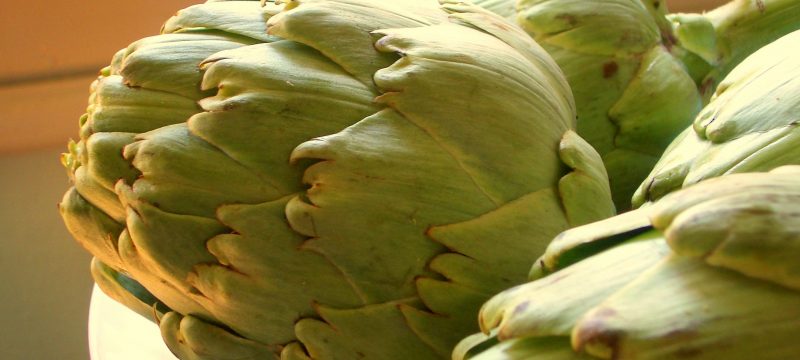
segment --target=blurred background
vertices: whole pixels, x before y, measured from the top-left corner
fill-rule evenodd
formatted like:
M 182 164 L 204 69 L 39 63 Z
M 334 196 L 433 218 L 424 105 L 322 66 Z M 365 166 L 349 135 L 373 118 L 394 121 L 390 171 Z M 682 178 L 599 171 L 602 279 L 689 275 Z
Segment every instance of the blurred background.
M 88 269 L 90 257 L 72 240 L 61 222 L 56 205 L 69 185 L 66 174 L 58 161 L 68 139 L 77 137 L 78 119 L 85 109 L 89 84 L 116 51 L 136 39 L 156 33 L 163 22 L 177 10 L 201 0 L 149 0 L 127 1 L 118 0 L 67 2 L 34 0 L 4 7 L 0 15 L 0 134 L 0 226 L 2 230 L 0 260 L 0 317 L 5 322 L 0 328 L 0 358 L 7 360 L 51 359 L 72 360 L 88 359 L 87 320 L 92 284 Z M 672 11 L 695 11 L 711 8 L 723 0 L 670 0 L 667 4 Z

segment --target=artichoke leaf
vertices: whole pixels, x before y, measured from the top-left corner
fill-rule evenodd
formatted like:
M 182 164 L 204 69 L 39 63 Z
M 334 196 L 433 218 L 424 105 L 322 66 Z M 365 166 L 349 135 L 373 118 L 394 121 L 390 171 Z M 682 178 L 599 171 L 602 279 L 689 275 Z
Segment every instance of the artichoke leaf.
M 607 173 L 599 154 L 584 140 L 575 132 L 570 130 L 565 133 L 559 145 L 559 152 L 560 158 L 572 171 L 561 178 L 558 185 L 559 193 L 570 227 L 578 226 L 608 218 L 614 215 L 616 211 L 612 201 L 612 196 Z M 585 199 L 593 199 L 598 202 L 589 203 Z
M 183 316 L 175 312 L 168 312 L 160 320 L 161 333 L 170 351 L 182 360 L 277 360 L 275 353 L 279 350 L 238 336 L 225 329 L 194 316 L 190 315 Z
M 137 136 L 138 141 L 125 147 L 124 155 L 142 174 L 130 186 L 133 193 L 121 192 L 124 201 L 131 202 L 135 199 L 148 202 L 172 213 L 213 218 L 216 208 L 219 204 L 240 202 L 247 203 L 257 203 L 282 197 L 287 190 L 263 174 L 263 170 L 249 168 L 237 162 L 214 146 L 191 134 L 186 123 L 165 127 Z M 199 166 L 202 164 L 214 164 L 214 166 Z
M 570 229 L 558 234 L 549 244 L 545 252 L 536 262 L 531 270 L 531 280 L 567 267 L 579 261 L 613 247 L 627 240 L 630 236 L 634 236 L 652 229 L 651 222 L 648 216 L 650 209 L 637 209 L 600 221 Z
M 124 274 L 113 269 L 95 257 L 91 263 L 91 273 L 97 285 L 103 292 L 116 301 L 123 304 L 143 317 L 151 319 L 169 311 L 164 305 L 139 283 Z
M 59 210 L 67 228 L 73 237 L 96 257 L 113 268 L 119 269 L 123 268 L 117 250 L 117 238 L 124 229 L 124 225 L 112 218 L 89 202 L 73 187 L 67 191 L 59 205 Z
M 464 336 L 464 329 L 470 329 L 474 327 L 474 318 L 470 316 L 458 316 L 462 314 L 475 314 L 484 300 L 490 297 L 492 293 L 482 292 L 468 286 L 462 285 L 454 280 L 443 281 L 429 278 L 419 278 L 416 283 L 420 297 L 423 301 L 426 309 L 422 311 L 419 307 L 407 306 L 401 307 L 400 309 L 410 328 L 420 340 L 435 350 L 438 355 L 443 358 L 448 356 L 457 342 Z
M 176 14 L 166 21 L 162 27 L 162 33 L 177 33 L 202 29 L 213 29 L 227 33 L 239 35 L 266 43 L 279 40 L 279 38 L 267 34 L 266 20 L 272 15 L 280 11 L 281 6 L 269 1 L 261 3 L 254 1 L 231 1 L 227 3 L 211 2 L 195 5 L 179 10 Z
M 580 0 L 523 0 L 518 5 L 518 20 L 524 29 L 540 42 L 571 51 L 599 55 L 613 55 L 621 53 L 635 54 L 645 52 L 658 43 L 661 36 L 657 25 L 649 13 L 647 7 L 640 1 L 612 0 L 599 1 L 591 6 Z
M 494 210 L 463 222 L 431 227 L 427 232 L 431 239 L 446 246 L 451 252 L 435 257 L 430 264 L 431 268 L 453 281 L 466 285 L 486 293 L 495 293 L 525 281 L 527 272 L 531 265 L 532 260 L 544 251 L 550 239 L 569 226 L 558 195 L 553 189 L 543 189 L 522 197 Z
M 117 68 L 113 69 L 114 73 L 123 76 L 126 85 L 161 91 L 197 100 L 208 95 L 199 88 L 202 75 L 197 66 L 207 57 L 217 52 L 251 44 L 253 41 L 249 39 L 245 40 L 220 34 L 162 34 L 137 41 L 130 45 L 123 54 Z
M 491 35 L 511 46 L 531 63 L 537 65 L 532 69 L 527 70 L 539 72 L 537 76 L 533 76 L 530 80 L 543 83 L 555 92 L 547 93 L 561 97 L 553 100 L 560 105 L 560 109 L 567 113 L 563 119 L 572 119 L 572 114 L 576 109 L 569 85 L 562 76 L 553 76 L 553 74 L 560 74 L 561 70 L 558 66 L 543 48 L 520 28 L 512 26 L 493 13 L 482 8 L 461 0 L 441 0 L 443 10 L 449 13 L 450 22 L 476 29 Z M 574 128 L 575 122 L 568 122 L 570 128 Z
M 89 166 L 80 166 L 74 170 L 73 177 L 74 187 L 83 199 L 112 219 L 119 223 L 125 223 L 126 211 L 120 202 L 114 191 L 109 189 L 102 184 L 98 182 L 98 179 L 90 174 Z M 79 142 L 78 146 L 85 149 L 85 142 Z M 88 153 L 84 149 L 82 153 Z
M 499 340 L 503 340 L 533 336 L 568 336 L 578 320 L 588 311 L 669 254 L 669 248 L 657 232 L 651 232 L 634 238 L 627 242 L 561 270 L 551 275 L 505 291 L 494 297 L 483 306 L 479 316 L 482 329 L 486 332 L 492 330 Z
M 267 344 L 283 344 L 297 338 L 292 328 L 300 318 L 312 318 L 318 316 L 314 304 L 320 303 L 339 308 L 360 308 L 365 302 L 340 270 L 322 255 L 308 248 L 305 243 L 306 238 L 289 229 L 284 219 L 284 209 L 291 196 L 280 199 L 260 204 L 247 204 L 225 205 L 218 210 L 219 219 L 231 228 L 231 232 L 212 237 L 206 244 L 209 252 L 216 258 L 216 262 L 194 265 L 189 280 L 197 291 L 195 299 L 224 323 L 243 336 Z
M 460 360 L 469 359 L 476 354 L 490 348 L 498 343 L 497 339 L 490 334 L 476 333 L 466 337 L 457 344 L 453 351 L 451 358 L 453 360 Z
M 182 122 L 201 110 L 193 99 L 178 95 L 161 91 L 138 87 L 132 87 L 125 84 L 125 78 L 119 75 L 111 75 L 106 77 L 100 76 L 93 86 L 87 122 L 83 126 L 82 132 L 87 136 L 94 133 L 107 132 L 113 132 L 142 133 L 165 126 Z
M 394 28 L 419 27 L 446 22 L 446 17 L 439 9 L 437 0 L 410 0 L 397 3 L 389 1 L 349 0 L 322 1 L 316 0 L 291 0 L 286 2 L 286 9 L 270 18 L 267 25 L 269 34 L 308 45 L 318 50 L 365 84 L 372 84 L 372 76 L 378 70 L 388 66 L 396 60 L 395 54 L 380 52 L 373 47 L 374 40 L 371 32 L 379 29 Z
M 800 255 L 800 229 L 797 225 L 800 208 L 796 205 L 800 199 L 800 183 L 797 179 L 799 167 L 777 168 L 783 171 L 767 176 L 760 174 L 735 174 L 722 178 L 709 180 L 668 196 L 654 206 L 653 223 L 664 231 L 667 239 L 676 254 L 702 258 L 709 264 L 731 269 L 747 275 L 773 282 L 796 289 L 800 288 L 800 270 L 795 259 Z
M 303 319 L 296 324 L 295 331 L 305 346 L 311 358 L 318 359 L 356 359 L 360 358 L 371 359 L 441 359 L 444 354 L 437 354 L 431 347 L 420 341 L 418 335 L 410 330 L 401 309 L 405 307 L 421 307 L 417 299 L 409 298 L 352 309 L 336 309 L 322 306 L 316 307 L 323 320 Z
M 692 161 L 696 155 L 705 152 L 711 147 L 711 143 L 702 141 L 690 127 L 681 132 L 666 149 L 648 176 L 635 192 L 632 198 L 632 206 L 640 207 L 649 202 L 657 200 L 666 194 L 680 187 L 692 167 Z M 683 151 L 673 151 L 679 148 Z
M 280 357 L 281 360 L 311 360 L 307 353 L 303 347 L 299 342 L 292 342 L 287 345 L 281 350 Z
M 119 255 L 122 261 L 122 268 L 126 277 L 133 279 L 157 299 L 158 309 L 167 308 L 183 314 L 192 314 L 208 319 L 213 319 L 212 315 L 187 292 L 185 286 L 176 285 L 160 277 L 152 268 L 152 263 L 149 258 L 140 254 L 132 239 L 130 232 L 126 229 L 120 235 L 117 241 Z M 138 287 L 132 286 L 115 280 L 111 293 L 122 291 L 138 291 Z M 153 306 L 154 301 L 148 301 L 146 305 Z M 147 316 L 148 319 L 154 320 L 151 316 Z M 143 297 L 136 295 L 137 299 Z
M 795 336 L 800 330 L 800 293 L 766 282 L 749 278 L 731 271 L 706 265 L 702 260 L 689 257 L 671 256 L 641 275 L 627 286 L 587 313 L 577 324 L 572 335 L 573 345 L 576 349 L 601 358 L 664 358 L 690 356 L 699 359 L 786 359 L 796 355 Z M 769 304 L 769 306 L 753 306 L 753 304 Z
M 140 203 L 135 206 L 128 206 L 127 228 L 130 234 L 132 242 L 138 253 L 149 265 L 149 269 L 182 290 L 189 292 L 191 287 L 186 280 L 194 265 L 200 263 L 213 262 L 214 258 L 207 252 L 205 244 L 208 239 L 217 234 L 224 232 L 226 228 L 215 220 L 189 215 L 182 215 L 165 212 L 147 203 Z M 181 242 L 182 246 L 178 247 L 162 239 Z
M 630 197 L 652 168 L 656 164 L 661 153 L 702 108 L 702 100 L 693 80 L 686 72 L 684 66 L 662 47 L 658 46 L 643 54 L 639 68 L 620 97 L 608 110 L 608 117 L 617 129 L 614 139 L 614 150 L 602 154 L 608 170 L 616 204 L 624 204 L 621 208 L 629 208 Z

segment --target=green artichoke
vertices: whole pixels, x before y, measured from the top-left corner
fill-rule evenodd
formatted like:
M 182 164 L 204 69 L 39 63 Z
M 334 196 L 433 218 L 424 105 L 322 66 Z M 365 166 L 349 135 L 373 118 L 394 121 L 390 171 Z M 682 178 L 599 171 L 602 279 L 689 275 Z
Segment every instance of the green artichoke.
M 800 166 L 785 166 L 768 173 L 737 174 L 708 180 L 669 195 L 653 205 L 606 220 L 566 231 L 557 237 L 534 268 L 534 276 L 549 275 L 501 293 L 485 304 L 480 313 L 480 322 L 485 334 L 472 335 L 461 342 L 454 353 L 453 359 L 487 360 L 516 359 L 671 359 L 675 358 L 743 360 L 755 359 L 778 360 L 794 358 L 800 351 L 796 336 L 800 331 L 800 207 Z
M 620 211 L 631 208 L 631 197 L 668 145 L 696 116 L 720 79 L 749 54 L 783 35 L 800 27 L 800 2 L 793 0 L 737 0 L 706 14 L 667 14 L 666 3 L 662 0 L 520 0 L 516 7 L 518 23 L 540 44 L 548 51 L 563 70 L 574 92 L 578 117 L 577 132 L 589 142 L 601 155 L 608 172 L 615 204 Z M 502 12 L 508 11 L 494 2 L 485 0 L 478 3 Z
M 635 210 L 606 220 L 566 231 L 557 237 L 530 271 L 533 282 L 502 292 L 484 305 L 479 319 L 484 333 L 464 338 L 454 354 L 455 359 L 529 359 L 586 359 L 595 357 L 620 359 L 661 358 L 734 359 L 787 359 L 800 352 L 800 346 L 792 339 L 800 330 L 800 221 L 800 166 L 778 166 L 800 163 L 796 126 L 800 100 L 800 60 L 792 53 L 800 44 L 800 31 L 796 31 L 753 53 L 725 78 L 708 106 L 699 114 L 694 127 L 687 130 L 669 149 L 641 191 L 654 202 Z M 732 174 L 768 170 L 772 173 Z
M 522 31 L 483 9 L 456 1 L 301 0 L 284 2 L 216 1 L 183 9 L 166 22 L 160 35 L 139 40 L 118 53 L 93 85 L 87 114 L 80 121 L 80 141 L 71 143 L 62 160 L 74 184 L 59 206 L 70 233 L 94 255 L 93 276 L 106 293 L 147 317 L 155 312 L 166 344 L 180 359 L 434 359 L 447 357 L 460 337 L 477 330 L 473 316 L 488 296 L 525 280 L 530 259 L 541 253 L 551 237 L 567 228 L 611 216 L 614 210 L 600 156 L 573 132 L 576 111 L 565 78 L 551 58 Z
M 721 82 L 708 106 L 698 115 L 693 124 L 677 137 L 636 192 L 632 202 L 637 206 L 656 200 L 674 190 L 700 181 L 704 179 L 732 173 L 766 171 L 782 165 L 800 164 L 800 90 L 800 60 L 794 50 L 800 47 L 800 31 L 795 31 L 756 52 L 740 64 Z

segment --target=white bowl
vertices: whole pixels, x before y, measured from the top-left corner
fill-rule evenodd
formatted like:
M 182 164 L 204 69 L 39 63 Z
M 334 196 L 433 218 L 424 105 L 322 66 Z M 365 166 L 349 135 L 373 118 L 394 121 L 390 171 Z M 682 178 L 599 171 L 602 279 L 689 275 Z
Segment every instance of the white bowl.
M 168 349 L 162 339 L 157 325 L 113 300 L 105 294 L 95 285 L 93 290 L 89 314 L 89 347 L 91 360 L 178 360 Z

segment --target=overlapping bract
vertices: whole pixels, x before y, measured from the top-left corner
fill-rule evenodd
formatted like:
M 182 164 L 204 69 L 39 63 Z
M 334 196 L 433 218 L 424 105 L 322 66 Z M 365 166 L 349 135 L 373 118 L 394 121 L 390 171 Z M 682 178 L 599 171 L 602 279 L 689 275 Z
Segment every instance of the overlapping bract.
M 574 133 L 575 109 L 566 80 L 547 54 L 518 29 L 482 9 L 456 1 L 303 0 L 277 4 L 251 1 L 214 1 L 184 9 L 164 25 L 163 34 L 141 40 L 118 53 L 93 86 L 89 109 L 81 121 L 81 138 L 63 158 L 75 185 L 65 196 L 60 208 L 70 232 L 94 255 L 93 274 L 105 292 L 148 317 L 155 307 L 165 342 L 180 359 L 356 359 L 430 359 L 447 357 L 456 341 L 474 329 L 473 314 L 492 293 L 524 281 L 530 258 L 541 252 L 549 239 L 563 229 L 610 216 L 614 211 L 599 155 Z
M 736 174 L 708 180 L 669 195 L 652 206 L 564 232 L 552 243 L 538 264 L 535 273 L 549 275 L 501 293 L 485 304 L 480 313 L 481 325 L 486 334 L 476 334 L 462 341 L 454 355 L 455 359 L 653 359 L 690 357 L 694 359 L 784 359 L 793 357 L 800 349 L 794 338 L 800 329 L 800 268 L 796 260 L 800 254 L 800 166 L 786 166 L 767 173 Z

